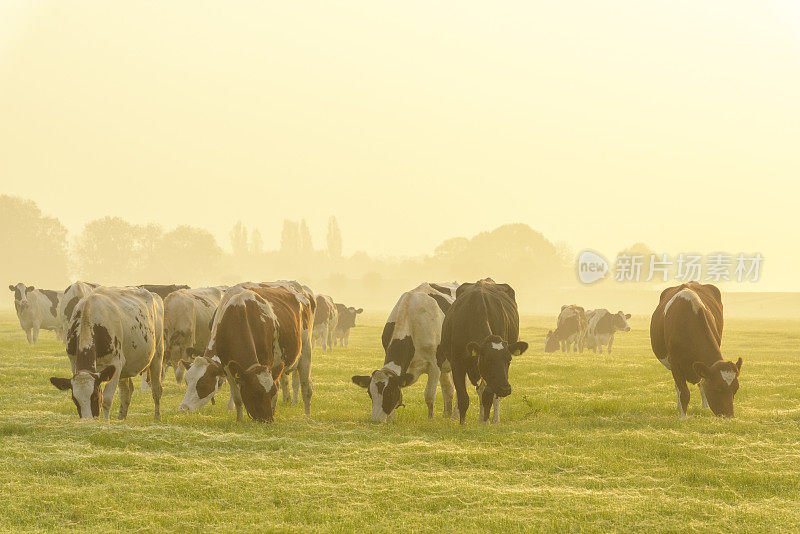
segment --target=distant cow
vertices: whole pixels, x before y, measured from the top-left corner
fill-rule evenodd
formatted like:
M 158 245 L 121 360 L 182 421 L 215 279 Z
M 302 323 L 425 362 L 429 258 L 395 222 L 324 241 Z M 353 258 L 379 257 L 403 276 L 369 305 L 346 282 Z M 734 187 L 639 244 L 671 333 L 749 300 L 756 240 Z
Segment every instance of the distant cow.
M 490 408 L 494 408 L 494 421 L 499 422 L 499 399 L 512 393 L 508 378 L 508 370 L 513 355 L 520 355 L 528 349 L 528 343 L 518 340 L 519 319 L 514 290 L 508 284 L 496 284 L 490 278 L 473 283 L 465 283 L 458 288 L 455 301 L 447 312 L 443 322 L 441 342 L 437 355 L 437 361 L 441 369 L 445 361 L 449 361 L 457 397 L 460 423 L 464 423 L 469 400 L 465 379 L 467 375 L 472 384 L 479 387 L 481 407 L 480 420 L 484 422 L 488 421 Z
M 84 297 L 91 293 L 98 285 L 93 283 L 78 281 L 67 287 L 63 293 L 63 297 L 59 301 L 57 309 L 57 317 L 63 333 L 67 332 L 73 311 L 78 302 Z M 63 341 L 66 343 L 66 334 Z
M 312 342 L 313 346 L 321 345 L 324 352 L 333 346 L 334 330 L 337 324 L 338 318 L 338 310 L 333 300 L 330 296 L 320 294 L 316 296 L 316 308 L 313 327 Z
M 607 309 L 595 309 L 586 313 L 588 324 L 588 328 L 586 336 L 586 345 L 594 351 L 601 353 L 605 344 L 609 355 L 611 353 L 615 332 L 619 331 L 630 332 L 630 327 L 627 321 L 632 315 L 619 311 L 615 314 L 610 313 Z
M 687 382 L 698 384 L 704 408 L 709 407 L 716 416 L 734 417 L 733 400 L 739 386 L 739 377 L 743 361 L 741 357 L 735 363 L 724 359 L 720 349 L 723 327 L 723 308 L 719 289 L 715 285 L 690 282 L 665 289 L 661 294 L 659 302 L 651 318 L 650 332 L 652 349 L 659 361 L 672 373 L 677 394 L 677 404 L 682 417 L 686 417 L 690 394 Z
M 442 371 L 436 363 L 436 353 L 441 337 L 441 327 L 446 312 L 454 300 L 449 291 L 445 292 L 436 289 L 434 284 L 425 283 L 402 295 L 389 315 L 383 331 L 382 342 L 385 352 L 384 366 L 368 375 L 352 376 L 353 383 L 367 390 L 372 402 L 371 419 L 376 422 L 394 418 L 395 410 L 403 402 L 401 389 L 415 383 L 423 373 L 428 375 L 424 395 L 428 410 L 429 419 L 433 417 L 437 383 L 441 381 L 446 417 L 452 413 L 454 387 L 448 364 Z
M 172 284 L 168 285 L 148 284 L 143 284 L 141 285 L 135 286 L 147 290 L 160 296 L 162 300 L 166 298 L 170 293 L 183 289 L 190 289 L 189 285 L 178 285 Z
M 180 364 L 181 360 L 190 362 L 193 356 L 203 354 L 210 340 L 211 320 L 224 293 L 221 289 L 213 287 L 208 288 L 182 289 L 170 293 L 164 301 L 164 332 L 165 354 L 162 372 L 162 378 L 169 366 L 173 366 L 176 382 L 181 384 L 186 366 Z
M 15 285 L 9 285 L 9 290 L 14 293 L 14 303 L 16 312 L 21 328 L 25 331 L 28 343 L 36 345 L 40 329 L 50 330 L 54 331 L 60 340 L 63 336 L 63 331 L 60 327 L 57 316 L 57 309 L 61 293 L 51 290 L 41 290 L 20 282 Z
M 336 305 L 338 318 L 336 324 L 333 335 L 333 344 L 336 345 L 347 347 L 349 343 L 349 339 L 350 329 L 355 326 L 356 315 L 363 313 L 363 308 L 356 308 L 337 303 Z
M 103 419 L 108 419 L 117 385 L 120 387 L 120 420 L 126 417 L 133 389 L 132 378 L 150 366 L 158 371 L 151 373 L 151 389 L 155 407 L 154 416 L 155 421 L 160 421 L 160 400 L 162 392 L 160 373 L 163 355 L 163 305 L 159 296 L 138 288 L 121 288 L 101 287 L 79 301 L 73 312 L 67 333 L 67 352 L 75 369 L 72 378 L 50 377 L 51 383 L 60 390 L 71 390 L 73 400 L 78 410 L 79 417 L 86 419 L 98 417 L 100 404 L 100 385 L 108 381 L 102 393 Z
M 569 352 L 571 347 L 574 352 L 583 352 L 588 325 L 586 314 L 584 308 L 576 305 L 563 305 L 557 320 L 557 326 L 556 330 L 548 331 L 545 342 L 545 352 L 549 353 L 554 352 L 560 348 L 562 352 Z
M 186 375 L 187 391 L 180 406 L 181 410 L 195 410 L 208 403 L 216 392 L 219 376 L 227 376 L 237 412 L 237 421 L 242 419 L 242 406 L 255 421 L 273 422 L 279 379 L 285 369 L 296 365 L 300 358 L 302 343 L 301 337 L 303 308 L 292 289 L 285 287 L 269 287 L 265 284 L 239 284 L 226 291 L 216 313 L 210 341 L 204 355 L 196 357 Z

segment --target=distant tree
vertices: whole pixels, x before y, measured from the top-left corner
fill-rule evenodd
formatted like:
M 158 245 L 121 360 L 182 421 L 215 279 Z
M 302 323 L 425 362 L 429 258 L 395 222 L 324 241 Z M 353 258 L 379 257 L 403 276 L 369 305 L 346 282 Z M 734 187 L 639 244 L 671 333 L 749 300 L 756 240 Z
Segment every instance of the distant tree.
M 34 202 L 9 195 L 0 195 L 0 248 L 2 255 L 0 262 L 0 276 L 6 285 L 22 282 L 47 288 L 60 289 L 68 284 L 67 231 L 57 218 L 44 216 Z
M 250 253 L 254 255 L 258 255 L 262 254 L 263 250 L 263 240 L 260 232 L 258 229 L 254 229 L 251 233 L 250 242 Z
M 446 240 L 434 249 L 434 255 L 439 256 L 449 256 L 461 253 L 465 251 L 469 244 L 469 239 L 461 237 L 454 238 L 451 238 Z
M 342 237 L 338 222 L 335 216 L 331 216 L 328 221 L 327 242 L 327 247 L 328 253 L 331 258 L 340 258 L 342 255 Z
M 156 276 L 158 281 L 176 281 L 182 283 L 208 283 L 208 280 L 215 279 L 217 275 L 216 271 L 223 254 L 215 239 L 211 233 L 204 229 L 184 225 L 178 227 L 164 235 L 160 242 L 158 255 L 162 260 L 164 270 Z
M 294 255 L 300 250 L 299 245 L 300 238 L 298 224 L 295 222 L 284 218 L 281 236 L 281 252 L 285 255 Z
M 231 245 L 234 255 L 239 256 L 245 256 L 248 252 L 248 239 L 247 230 L 241 221 L 237 221 L 237 222 L 232 229 L 229 234 Z
M 94 220 L 86 224 L 76 241 L 74 253 L 80 278 L 99 283 L 115 285 L 135 283 L 137 271 L 136 245 L 138 228 L 130 223 L 118 217 L 106 217 Z
M 309 254 L 313 253 L 313 244 L 310 232 L 305 219 L 302 219 L 300 222 L 298 231 L 299 235 L 299 242 L 298 246 L 301 253 L 304 254 Z

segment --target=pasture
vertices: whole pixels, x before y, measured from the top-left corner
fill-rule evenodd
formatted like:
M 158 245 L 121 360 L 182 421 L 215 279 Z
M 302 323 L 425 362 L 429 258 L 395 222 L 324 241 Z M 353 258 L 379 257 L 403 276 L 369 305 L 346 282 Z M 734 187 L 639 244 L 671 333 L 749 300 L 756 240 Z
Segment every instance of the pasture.
M 745 358 L 734 420 L 721 420 L 700 409 L 699 392 L 693 386 L 688 420 L 679 420 L 671 377 L 649 350 L 648 317 L 633 317 L 631 333 L 617 333 L 613 355 L 543 353 L 544 333 L 556 323 L 554 317 L 522 316 L 521 338 L 532 343 L 528 352 L 512 361 L 510 381 L 515 391 L 501 403 L 501 424 L 481 427 L 474 393 L 465 427 L 442 418 L 441 393 L 437 394 L 437 417 L 429 421 L 422 394 L 425 378 L 404 391 L 404 403 L 394 424 L 369 424 L 367 393 L 350 382 L 351 374 L 367 374 L 383 363 L 380 334 L 386 314 L 367 311 L 352 332 L 350 349 L 314 350 L 312 418 L 304 417 L 302 406 L 286 406 L 279 401 L 275 424 L 237 423 L 225 407 L 229 392 L 224 386 L 215 404 L 190 415 L 176 411 L 184 392 L 169 373 L 162 402 L 163 424 L 152 423 L 152 397 L 136 388 L 126 422 L 79 422 L 68 393 L 57 391 L 47 380 L 52 375 L 69 376 L 67 355 L 52 333 L 43 331 L 38 347 L 28 347 L 12 310 L 0 313 L 0 530 L 209 531 L 471 531 L 768 531 L 797 529 L 800 524 L 800 322 L 729 320 L 722 340 L 727 358 Z

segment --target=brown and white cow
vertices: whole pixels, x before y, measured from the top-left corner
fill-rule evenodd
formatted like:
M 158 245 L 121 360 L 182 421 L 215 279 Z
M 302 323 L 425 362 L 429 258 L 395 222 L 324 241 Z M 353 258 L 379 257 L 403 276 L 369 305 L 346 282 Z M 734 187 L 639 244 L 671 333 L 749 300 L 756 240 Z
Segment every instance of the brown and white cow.
M 631 318 L 631 314 L 626 314 L 622 311 L 613 314 L 606 309 L 596 309 L 586 312 L 588 324 L 587 332 L 585 338 L 585 344 L 595 352 L 603 353 L 603 345 L 607 345 L 607 354 L 611 353 L 616 331 L 628 332 L 631 330 L 627 320 Z
M 338 318 L 336 324 L 333 334 L 333 344 L 345 347 L 348 347 L 350 330 L 355 326 L 355 320 L 357 315 L 363 313 L 363 308 L 356 308 L 338 303 L 336 305 Z
M 652 348 L 659 361 L 672 373 L 677 394 L 677 405 L 682 417 L 686 417 L 690 394 L 687 382 L 698 384 L 704 408 L 709 407 L 716 416 L 734 417 L 733 400 L 739 386 L 739 378 L 743 360 L 740 356 L 735 363 L 723 358 L 720 347 L 723 328 L 723 308 L 719 289 L 715 285 L 690 282 L 666 289 L 661 294 L 658 305 L 652 315 L 650 330 Z
M 25 333 L 29 344 L 36 345 L 40 329 L 54 331 L 59 339 L 63 339 L 63 332 L 58 321 L 57 310 L 60 297 L 64 293 L 51 290 L 42 290 L 20 282 L 15 285 L 8 285 L 9 290 L 14 293 L 14 303 L 20 326 Z
M 548 331 L 545 342 L 545 352 L 549 353 L 554 352 L 560 348 L 562 352 L 569 352 L 571 347 L 574 352 L 583 352 L 588 325 L 586 314 L 583 307 L 575 305 L 563 305 L 557 320 L 557 329 Z
M 120 387 L 120 420 L 126 417 L 133 389 L 132 378 L 150 366 L 158 371 L 152 373 L 151 388 L 155 408 L 154 415 L 155 421 L 160 421 L 160 400 L 162 392 L 160 373 L 163 355 L 163 304 L 159 296 L 139 288 L 123 288 L 101 287 L 79 301 L 73 312 L 67 333 L 67 351 L 74 370 L 72 378 L 50 377 L 51 383 L 60 390 L 71 390 L 73 400 L 78 410 L 79 417 L 86 419 L 98 417 L 100 405 L 100 385 L 108 381 L 102 393 L 103 419 L 108 419 L 117 385 Z
M 333 347 L 334 331 L 338 321 L 338 311 L 337 306 L 331 297 L 327 295 L 318 294 L 316 297 L 316 309 L 314 317 L 312 340 L 314 346 L 321 345 L 324 352 Z
M 66 333 L 69 327 L 72 313 L 75 307 L 80 300 L 92 292 L 99 285 L 91 283 L 79 281 L 70 285 L 64 290 L 62 298 L 59 301 L 57 309 L 57 318 L 63 332 Z M 66 344 L 66 336 L 65 334 L 63 339 Z
M 212 318 L 223 295 L 223 290 L 215 287 L 184 289 L 171 292 L 164 301 L 164 326 L 165 356 L 162 371 L 162 378 L 169 366 L 173 366 L 176 382 L 180 384 L 186 369 L 185 365 L 181 365 L 181 360 L 191 362 L 192 357 L 203 354 L 210 340 Z
M 264 284 L 241 284 L 226 291 L 216 313 L 209 343 L 204 355 L 195 358 L 185 376 L 187 390 L 179 409 L 187 411 L 199 409 L 212 399 L 217 390 L 219 377 L 227 375 L 237 414 L 237 421 L 242 419 L 242 406 L 255 421 L 273 422 L 279 379 L 284 370 L 296 365 L 300 358 L 302 343 L 301 337 L 303 308 L 292 290 L 286 287 L 269 287 Z

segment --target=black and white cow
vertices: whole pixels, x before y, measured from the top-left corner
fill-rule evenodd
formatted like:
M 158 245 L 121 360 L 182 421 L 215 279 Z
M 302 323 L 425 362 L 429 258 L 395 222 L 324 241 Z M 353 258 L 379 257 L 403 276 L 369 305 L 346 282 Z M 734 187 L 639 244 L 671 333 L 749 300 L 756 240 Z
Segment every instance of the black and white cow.
M 203 354 L 210 340 L 211 326 L 211 320 L 220 302 L 224 291 L 215 287 L 184 289 L 171 292 L 164 301 L 164 330 L 165 352 L 162 373 L 162 381 L 168 367 L 173 366 L 176 382 L 181 383 L 186 369 L 185 364 L 181 365 L 181 361 L 190 362 L 193 356 Z
M 631 318 L 631 314 L 626 314 L 622 311 L 613 314 L 606 309 L 595 309 L 587 312 L 586 315 L 588 323 L 588 327 L 586 337 L 586 345 L 595 352 L 602 353 L 603 344 L 607 346 L 607 354 L 611 353 L 615 332 L 619 331 L 626 332 L 630 332 L 630 327 L 627 320 Z
M 312 342 L 313 346 L 321 345 L 324 352 L 333 347 L 334 333 L 338 320 L 338 311 L 337 306 L 331 297 L 327 295 L 318 294 L 316 297 L 316 309 L 314 317 L 314 321 L 312 337 Z
M 72 313 L 75 307 L 80 300 L 92 292 L 99 285 L 91 283 L 79 281 L 72 284 L 65 289 L 62 297 L 59 301 L 57 309 L 57 316 L 62 332 L 66 333 L 68 329 Z M 66 344 L 66 334 L 63 339 Z
M 363 313 L 363 308 L 355 308 L 338 303 L 336 304 L 337 314 L 337 320 L 333 335 L 333 346 L 337 345 L 347 347 L 349 343 L 349 337 L 350 331 L 355 325 L 356 315 Z
M 444 286 L 424 283 L 416 288 L 403 294 L 389 315 L 382 334 L 382 342 L 385 352 L 384 365 L 370 375 L 352 376 L 352 382 L 367 390 L 372 402 L 371 420 L 377 422 L 394 418 L 396 408 L 402 404 L 402 393 L 401 389 L 415 383 L 424 372 L 428 376 L 424 394 L 429 417 L 433 417 L 437 383 L 441 382 L 444 401 L 445 416 L 451 415 L 454 388 L 449 368 L 440 369 L 436 361 L 436 353 L 441 337 L 441 326 L 446 312 L 454 300 L 448 287 L 445 293 L 435 288 Z
M 50 377 L 51 384 L 62 391 L 71 390 L 73 400 L 82 419 L 97 418 L 99 414 L 102 383 L 108 382 L 102 392 L 103 419 L 108 419 L 117 385 L 120 387 L 120 420 L 126 417 L 133 389 L 132 378 L 151 366 L 154 370 L 151 379 L 152 395 L 155 407 L 154 416 L 155 421 L 160 421 L 161 375 L 160 371 L 163 357 L 163 305 L 160 296 L 138 288 L 123 288 L 101 287 L 79 301 L 73 312 L 67 333 L 67 352 L 75 369 L 72 378 Z
M 15 285 L 9 285 L 9 290 L 14 293 L 14 303 L 16 312 L 21 328 L 25 331 L 28 343 L 36 345 L 40 329 L 50 330 L 54 331 L 60 340 L 63 336 L 63 332 L 60 328 L 57 316 L 57 311 L 60 295 L 63 293 L 50 290 L 41 290 L 20 282 Z
M 467 376 L 473 385 L 478 387 L 480 402 L 480 422 L 487 423 L 490 411 L 493 407 L 495 422 L 499 422 L 499 399 L 512 393 L 508 378 L 508 371 L 512 356 L 520 355 L 528 349 L 528 343 L 518 340 L 519 328 L 519 319 L 514 290 L 508 284 L 496 284 L 490 278 L 473 283 L 462 284 L 457 291 L 455 300 L 443 320 L 441 342 L 437 355 L 437 361 L 440 367 L 449 361 L 458 401 L 459 420 L 463 425 L 469 403 L 466 381 Z

